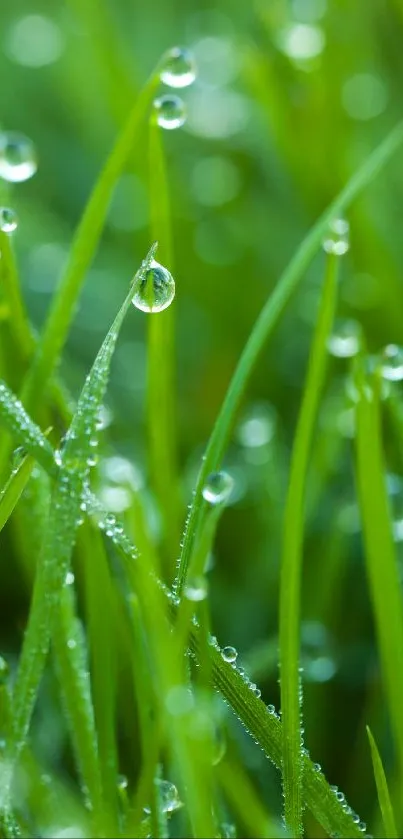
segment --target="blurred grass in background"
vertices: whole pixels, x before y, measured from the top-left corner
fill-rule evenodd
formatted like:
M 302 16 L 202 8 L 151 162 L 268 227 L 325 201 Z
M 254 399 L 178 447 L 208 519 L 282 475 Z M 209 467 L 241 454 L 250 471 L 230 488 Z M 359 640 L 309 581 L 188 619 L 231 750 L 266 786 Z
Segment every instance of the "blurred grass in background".
M 40 331 L 85 202 L 113 140 L 147 76 L 165 49 L 179 43 L 191 47 L 199 69 L 196 84 L 182 92 L 189 116 L 183 130 L 164 133 L 173 224 L 173 271 L 176 282 L 177 429 L 183 510 L 189 501 L 201 455 L 233 370 L 257 314 L 303 235 L 361 162 L 401 116 L 403 4 L 400 0 L 312 0 L 199 3 L 72 0 L 51 3 L 20 1 L 2 6 L 0 20 L 1 129 L 21 131 L 34 140 L 39 162 L 37 175 L 22 185 L 0 184 L 1 203 L 14 207 L 20 221 L 13 240 L 20 266 L 24 296 L 33 325 Z M 401 220 L 402 165 L 399 155 L 350 210 L 351 249 L 342 262 L 337 334 L 334 339 L 311 467 L 304 562 L 302 648 L 304 683 L 305 743 L 331 783 L 338 784 L 369 822 L 374 809 L 375 789 L 366 732 L 369 723 L 388 768 L 392 755 L 366 580 L 353 473 L 354 395 L 350 374 L 357 320 L 362 327 L 370 353 L 391 342 L 403 343 Z M 234 643 L 267 702 L 278 705 L 277 636 L 278 579 L 282 521 L 291 446 L 324 269 L 324 255 L 317 256 L 262 357 L 245 396 L 243 415 L 230 443 L 224 465 L 236 480 L 232 501 L 220 525 L 209 572 L 213 628 L 221 644 Z M 63 356 L 62 376 L 75 396 L 150 240 L 148 131 L 145 124 L 114 194 L 100 248 L 88 276 Z M 126 509 L 126 482 L 147 482 L 146 429 L 146 318 L 137 313 L 125 322 L 113 362 L 105 416 L 104 457 L 97 476 L 99 495 L 106 509 L 118 513 Z M 17 535 L 10 525 L 2 535 L 1 591 L 1 652 L 11 662 L 20 647 L 30 587 L 13 559 L 19 540 L 35 540 L 35 532 Z M 50 674 L 44 685 L 33 726 L 42 760 L 69 772 L 71 760 Z M 280 813 L 280 779 L 260 752 L 231 721 L 236 747 L 270 811 Z M 396 523 L 403 521 L 402 450 L 386 436 L 390 499 Z M 133 750 L 137 732 L 121 730 L 121 763 L 129 774 L 136 771 Z M 161 522 L 154 498 L 148 494 L 148 517 L 157 541 Z M 13 358 L 0 359 L 1 374 L 12 383 Z M 398 552 L 403 528 L 395 525 Z M 7 312 L 3 313 L 2 329 L 7 330 Z

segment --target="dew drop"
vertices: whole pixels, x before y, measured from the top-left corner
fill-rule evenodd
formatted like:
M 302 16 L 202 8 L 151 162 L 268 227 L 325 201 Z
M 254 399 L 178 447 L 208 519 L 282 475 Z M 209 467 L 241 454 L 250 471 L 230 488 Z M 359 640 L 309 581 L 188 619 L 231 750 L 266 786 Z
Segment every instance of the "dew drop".
M 181 98 L 175 95 L 170 94 L 155 98 L 153 105 L 156 115 L 157 122 L 160 127 L 167 130 L 173 130 L 182 127 L 186 120 L 186 108 Z
M 68 571 L 65 578 L 65 585 L 68 586 L 73 585 L 75 580 L 74 572 Z
M 237 656 L 237 652 L 235 648 L 231 646 L 226 646 L 221 650 L 221 655 L 224 661 L 232 664 L 236 662 Z
M 202 491 L 202 495 L 206 501 L 213 505 L 222 503 L 228 500 L 232 492 L 234 483 L 232 478 L 226 471 L 218 471 L 210 474 L 207 479 Z
M 194 59 L 192 54 L 188 49 L 179 47 L 173 47 L 167 54 L 165 58 L 164 66 L 160 74 L 160 79 L 162 83 L 172 88 L 183 88 L 189 86 L 195 81 L 196 75 L 196 68 Z
M 208 589 L 206 577 L 199 576 L 189 579 L 184 588 L 184 595 L 188 600 L 196 602 L 204 600 L 207 597 Z
M 11 233 L 15 231 L 18 225 L 18 220 L 16 215 L 14 211 L 10 208 L 4 207 L 0 207 L 0 228 L 2 232 L 7 233 Z
M 163 813 L 171 813 L 176 811 L 181 808 L 183 804 L 179 797 L 177 787 L 172 783 L 166 780 L 157 779 L 156 784 L 159 789 L 160 799 L 160 806 Z
M 0 685 L 5 683 L 9 675 L 9 666 L 7 661 L 1 656 L 0 657 Z
M 37 165 L 36 152 L 32 141 L 27 137 L 22 134 L 15 132 L 7 132 L 0 135 L 0 177 L 7 181 L 16 183 L 25 181 L 32 177 L 37 171 Z
M 132 301 L 133 305 L 140 310 L 149 313 L 154 313 L 161 312 L 169 306 L 174 298 L 175 294 L 175 283 L 173 277 L 167 269 L 153 259 L 147 271 L 140 275 L 134 289 L 134 295 Z
M 323 240 L 323 248 L 327 253 L 339 256 L 344 255 L 349 249 L 349 225 L 348 221 L 342 218 L 336 218 L 331 221 L 328 226 L 328 229 Z
M 360 348 L 362 330 L 360 324 L 354 320 L 347 319 L 336 322 L 332 335 L 328 338 L 327 345 L 330 354 L 339 358 L 350 358 L 356 355 Z
M 381 372 L 384 379 L 391 381 L 401 381 L 403 378 L 403 348 L 394 344 L 388 344 L 383 350 L 381 356 Z

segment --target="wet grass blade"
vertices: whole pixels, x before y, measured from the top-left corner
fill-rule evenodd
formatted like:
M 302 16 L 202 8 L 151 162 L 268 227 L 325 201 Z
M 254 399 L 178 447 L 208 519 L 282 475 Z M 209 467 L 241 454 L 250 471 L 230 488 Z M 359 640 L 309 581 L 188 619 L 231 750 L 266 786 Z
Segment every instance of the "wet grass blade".
M 4 382 L 0 381 L 0 420 L 7 428 L 11 434 L 19 444 L 25 448 L 27 452 L 51 474 L 54 474 L 56 467 L 52 447 L 39 427 L 33 421 L 24 408 L 22 404 L 7 386 Z
M 386 777 L 382 762 L 375 740 L 369 727 L 367 725 L 367 731 L 370 747 L 379 804 L 382 815 L 385 833 L 384 832 L 385 839 L 397 839 L 398 836 L 393 809 L 390 796 Z
M 149 317 L 148 322 L 147 386 L 147 423 L 151 484 L 158 500 L 164 526 L 165 546 L 169 556 L 168 578 L 172 577 L 180 539 L 178 484 L 176 466 L 176 440 L 174 368 L 175 362 L 174 352 L 175 306 L 170 306 L 156 317 Z M 158 241 L 160 262 L 173 272 L 173 255 L 171 225 L 171 214 L 167 173 L 161 130 L 152 113 L 149 126 L 150 188 L 151 239 Z
M 259 356 L 268 338 L 274 329 L 282 312 L 301 280 L 307 268 L 318 249 L 329 222 L 334 217 L 342 213 L 381 170 L 403 143 L 403 122 L 400 122 L 355 173 L 341 192 L 318 220 L 300 245 L 259 315 L 243 351 L 226 393 L 224 401 L 213 429 L 199 473 L 189 516 L 187 521 L 175 585 L 175 590 L 180 594 L 183 587 L 194 539 L 199 528 L 203 507 L 202 490 L 208 475 L 220 466 L 226 444 L 244 391 Z
M 80 509 L 85 486 L 88 478 L 97 435 L 97 417 L 104 398 L 110 363 L 119 331 L 132 299 L 134 285 L 140 275 L 147 269 L 155 251 L 154 245 L 132 282 L 129 292 L 100 349 L 83 388 L 64 446 L 53 492 L 49 525 L 46 531 L 42 554 L 38 565 L 31 606 L 16 678 L 13 696 L 14 715 L 12 732 L 9 743 L 9 760 L 10 774 L 6 786 L 10 784 L 13 767 L 26 737 L 55 621 L 60 595 L 69 566 L 77 528 L 81 513 Z
M 334 315 L 338 269 L 338 257 L 329 254 L 321 303 L 311 349 L 305 385 L 292 453 L 289 482 L 284 519 L 283 547 L 280 580 L 280 620 L 279 635 L 280 679 L 283 743 L 282 758 L 283 786 L 286 824 L 294 836 L 302 836 L 302 771 L 303 765 L 301 747 L 301 690 L 299 669 L 300 639 L 300 607 L 306 485 L 309 462 L 319 403 L 324 379 L 327 354 L 327 340 L 330 333 Z
M 403 607 L 400 581 L 385 483 L 385 467 L 382 448 L 379 394 L 380 383 L 377 376 L 366 377 L 361 359 L 357 372 L 357 383 L 359 391 L 359 400 L 356 407 L 356 436 L 357 482 L 362 522 L 367 574 L 373 610 L 385 693 L 393 735 L 401 784 L 403 780 Z

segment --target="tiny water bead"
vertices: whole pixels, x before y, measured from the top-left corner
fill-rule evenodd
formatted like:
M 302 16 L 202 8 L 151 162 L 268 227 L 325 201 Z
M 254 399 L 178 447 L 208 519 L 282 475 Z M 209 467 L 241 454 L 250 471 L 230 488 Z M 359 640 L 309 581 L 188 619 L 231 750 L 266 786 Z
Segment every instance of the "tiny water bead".
M 233 489 L 234 483 L 232 478 L 226 471 L 218 471 L 210 474 L 207 479 L 202 491 L 203 498 L 210 504 L 215 505 L 228 501 Z
M 381 372 L 383 378 L 389 381 L 399 381 L 403 380 L 403 348 L 394 344 L 390 344 L 384 348 L 381 354 Z
M 237 651 L 234 647 L 230 646 L 226 646 L 221 650 L 221 655 L 224 661 L 228 663 L 234 664 L 236 662 L 237 656 Z
M 160 74 L 160 79 L 162 83 L 172 88 L 183 88 L 189 86 L 195 81 L 196 75 L 196 68 L 194 59 L 192 54 L 189 49 L 178 47 L 173 47 L 167 54 L 165 58 L 164 66 Z
M 349 225 L 348 221 L 342 218 L 335 218 L 329 223 L 327 231 L 323 240 L 323 248 L 327 253 L 339 256 L 344 255 L 349 249 Z
M 0 177 L 7 181 L 16 183 L 25 181 L 32 177 L 37 171 L 37 163 L 35 147 L 30 139 L 24 135 L 16 132 L 8 132 L 0 134 Z
M 156 261 L 152 260 L 149 268 L 139 276 L 138 280 L 135 286 L 132 302 L 136 308 L 147 313 L 157 313 L 162 311 L 168 307 L 173 301 L 175 294 L 175 282 L 170 272 Z
M 183 101 L 179 96 L 168 94 L 155 99 L 153 105 L 156 115 L 157 122 L 160 127 L 167 130 L 173 130 L 182 127 L 186 121 L 186 109 Z
M 12 209 L 5 207 L 0 207 L 0 228 L 2 232 L 7 233 L 11 233 L 15 231 L 18 225 L 18 221 L 17 217 L 15 213 Z
M 357 321 L 350 319 L 340 320 L 335 323 L 334 330 L 328 339 L 327 344 L 328 350 L 331 355 L 340 358 L 350 358 L 354 356 L 359 352 L 361 341 L 362 331 L 361 326 Z

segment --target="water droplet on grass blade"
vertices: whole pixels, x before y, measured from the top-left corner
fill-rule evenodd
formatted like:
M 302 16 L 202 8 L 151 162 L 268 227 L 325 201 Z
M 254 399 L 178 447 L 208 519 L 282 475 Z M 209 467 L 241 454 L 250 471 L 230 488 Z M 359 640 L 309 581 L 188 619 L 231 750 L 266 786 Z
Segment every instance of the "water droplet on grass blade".
M 186 120 L 186 109 L 184 103 L 181 98 L 175 95 L 167 94 L 155 99 L 153 105 L 156 115 L 157 122 L 160 127 L 167 130 L 173 130 L 182 127 Z
M 183 804 L 179 797 L 177 787 L 172 783 L 166 780 L 156 779 L 155 782 L 159 790 L 160 802 L 160 806 L 163 813 L 171 813 L 176 811 L 181 808 Z
M 163 69 L 160 74 L 160 79 L 162 83 L 172 88 L 183 88 L 192 84 L 196 77 L 196 67 L 192 53 L 187 48 L 173 47 L 166 55 Z
M 381 371 L 383 378 L 392 381 L 401 381 L 403 378 L 403 348 L 394 344 L 388 344 L 383 350 L 381 356 Z
M 11 233 L 15 231 L 18 225 L 18 220 L 14 210 L 6 207 L 0 207 L 0 229 L 5 233 Z
M 228 500 L 232 492 L 234 483 L 232 478 L 226 471 L 218 471 L 210 474 L 207 479 L 202 491 L 202 495 L 206 501 L 213 505 L 222 503 Z
M 323 240 L 323 248 L 327 253 L 339 256 L 344 255 L 349 249 L 349 225 L 348 221 L 342 218 L 336 218 L 329 223 L 328 228 Z
M 226 646 L 221 650 L 221 655 L 224 661 L 232 664 L 236 662 L 237 656 L 237 651 L 234 647 L 230 646 Z
M 0 177 L 7 181 L 16 183 L 25 181 L 32 177 L 37 171 L 37 163 L 35 147 L 30 139 L 22 134 L 15 132 L 6 132 L 0 135 Z
M 361 336 L 361 326 L 357 321 L 348 319 L 336 322 L 332 335 L 328 338 L 327 345 L 329 352 L 334 356 L 340 358 L 349 358 L 355 356 L 358 352 L 360 348 Z
M 207 580 L 202 576 L 198 576 L 189 579 L 186 583 L 184 590 L 184 596 L 189 600 L 194 602 L 198 602 L 204 600 L 207 596 L 208 591 Z
M 167 269 L 152 259 L 149 269 L 142 273 L 139 277 L 135 285 L 134 294 L 132 301 L 133 305 L 140 310 L 149 313 L 157 313 L 162 311 L 168 307 L 174 299 L 175 293 L 175 283 L 173 277 Z

